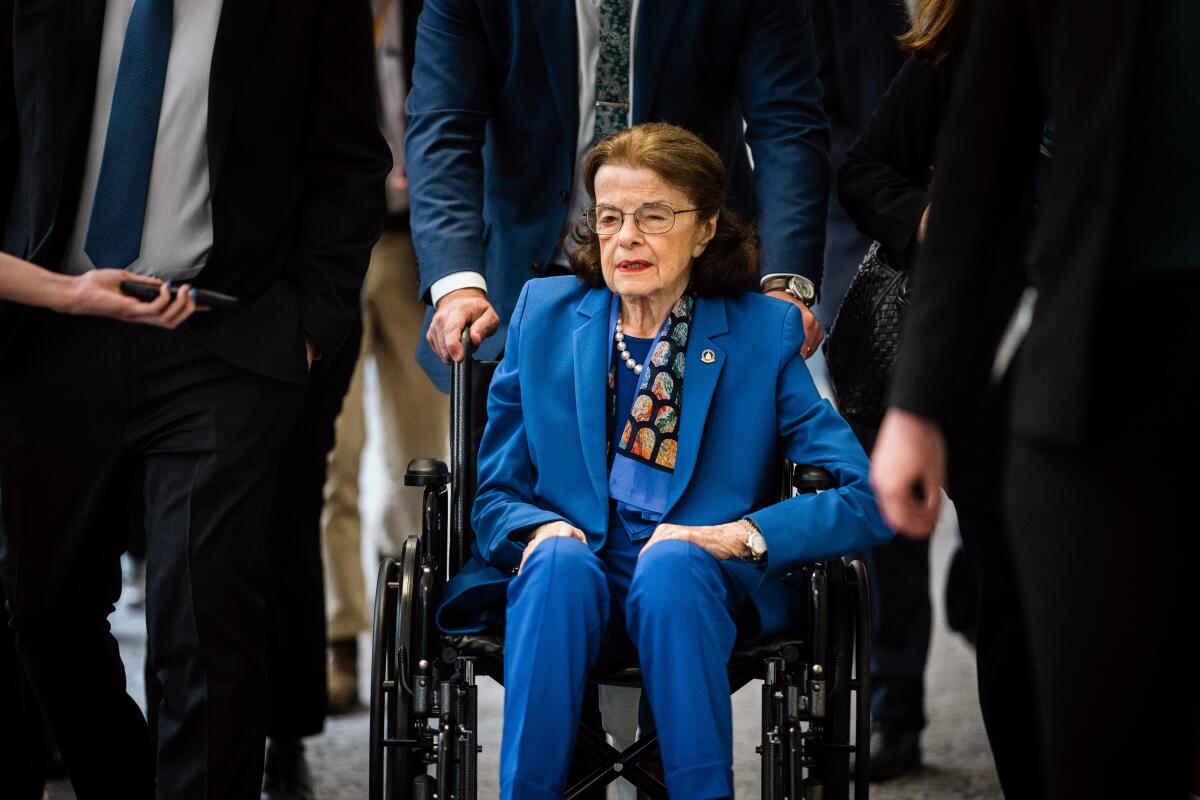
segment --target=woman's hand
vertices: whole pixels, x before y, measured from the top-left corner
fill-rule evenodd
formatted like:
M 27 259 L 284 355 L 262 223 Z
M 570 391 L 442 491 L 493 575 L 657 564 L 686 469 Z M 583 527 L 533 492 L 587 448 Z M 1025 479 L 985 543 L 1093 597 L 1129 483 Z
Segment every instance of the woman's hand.
M 750 552 L 746 544 L 749 533 L 745 525 L 737 521 L 713 526 L 686 526 L 670 524 L 660 524 L 639 554 L 639 558 L 658 542 L 670 539 L 680 539 L 694 543 L 719 560 L 749 556 Z
M 588 540 L 582 531 L 561 520 L 552 522 L 544 524 L 535 528 L 527 543 L 522 556 L 521 562 L 518 568 L 518 574 L 522 569 L 527 558 L 541 542 L 547 539 L 557 537 L 565 537 L 577 539 L 586 545 Z
M 167 285 L 160 281 L 113 269 L 94 269 L 70 279 L 72 283 L 69 299 L 62 310 L 70 314 L 103 316 L 127 322 L 147 324 L 173 330 L 196 311 L 197 307 L 187 283 L 178 287 L 176 297 L 172 300 Z M 146 302 L 120 293 L 120 283 L 126 279 L 159 287 L 159 296 L 152 301 Z

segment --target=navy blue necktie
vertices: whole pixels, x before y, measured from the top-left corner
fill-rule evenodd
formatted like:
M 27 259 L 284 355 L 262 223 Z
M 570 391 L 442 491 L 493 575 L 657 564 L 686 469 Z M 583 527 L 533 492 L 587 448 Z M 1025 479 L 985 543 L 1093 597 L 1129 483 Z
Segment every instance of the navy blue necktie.
M 136 0 L 126 30 L 117 74 L 99 174 L 84 242 L 84 250 L 96 268 L 124 268 L 138 258 L 141 246 L 150 177 L 171 42 L 173 0 Z

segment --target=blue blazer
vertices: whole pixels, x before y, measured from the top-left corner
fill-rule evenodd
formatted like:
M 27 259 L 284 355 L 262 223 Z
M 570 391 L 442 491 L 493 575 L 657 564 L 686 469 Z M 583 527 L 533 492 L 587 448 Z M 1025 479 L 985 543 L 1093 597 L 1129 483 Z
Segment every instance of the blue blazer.
M 687 350 L 678 455 L 664 522 L 688 525 L 720 524 L 748 516 L 760 527 L 769 547 L 765 565 L 734 558 L 720 563 L 745 587 L 757 607 L 761 635 L 779 632 L 795 591 L 780 578 L 799 565 L 872 547 L 890 539 L 868 484 L 868 459 L 843 419 L 818 392 L 798 351 L 804 339 L 801 315 L 793 304 L 746 292 L 729 298 L 699 298 Z M 477 535 L 468 564 L 447 584 L 438 620 L 445 630 L 467 632 L 496 627 L 502 622 L 506 587 L 520 561 L 524 545 L 510 539 L 548 521 L 564 520 L 583 530 L 593 551 L 603 548 L 609 526 L 605 404 L 611 292 L 606 289 L 586 289 L 572 276 L 530 281 L 522 291 L 510 324 L 504 357 L 492 380 L 488 403 L 488 420 L 478 459 L 479 486 L 471 520 Z M 825 468 L 837 477 L 838 489 L 778 502 L 780 456 Z M 706 350 L 716 355 L 711 364 L 700 360 Z
M 569 212 L 578 128 L 578 37 L 574 0 L 426 0 L 417 31 L 413 84 L 407 100 L 406 160 L 413 236 L 420 267 L 420 295 L 427 299 L 432 283 L 457 271 L 483 272 L 502 328 L 481 347 L 480 358 L 496 357 L 521 287 L 551 261 Z M 667 121 L 694 131 L 720 154 L 727 169 L 727 198 L 732 209 L 759 221 L 764 272 L 803 273 L 820 287 L 829 179 L 829 140 L 810 14 L 804 0 L 640 0 L 633 50 L 632 122 Z M 422 338 L 418 355 L 427 372 L 445 389 L 449 374 Z M 747 143 L 758 169 L 751 170 Z

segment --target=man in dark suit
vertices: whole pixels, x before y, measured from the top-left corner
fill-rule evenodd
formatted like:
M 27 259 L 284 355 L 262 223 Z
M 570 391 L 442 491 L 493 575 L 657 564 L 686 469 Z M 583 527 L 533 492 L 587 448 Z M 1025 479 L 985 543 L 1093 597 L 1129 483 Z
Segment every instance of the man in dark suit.
M 267 698 L 264 532 L 279 452 L 295 418 L 311 360 L 335 353 L 357 309 L 361 280 L 382 219 L 387 152 L 376 127 L 369 4 L 312 0 L 174 4 L 168 0 L 51 1 L 0 3 L 0 201 L 4 250 L 69 274 L 116 266 L 239 296 L 239 310 L 204 314 L 175 331 L 137 330 L 101 320 L 53 316 L 9 303 L 0 309 L 0 567 L 21 658 L 47 715 L 79 797 L 146 797 L 167 797 L 256 798 L 260 791 Z M 146 724 L 125 689 L 125 673 L 106 620 L 120 587 L 117 559 L 129 536 L 125 513 L 131 484 L 144 494 L 147 547 L 147 616 L 150 658 L 163 694 L 157 706 L 157 758 L 148 749 Z
M 492 358 L 502 349 L 507 321 L 522 286 L 531 276 L 566 271 L 561 237 L 579 223 L 587 195 L 579 184 L 581 160 L 597 139 L 627 125 L 661 120 L 689 128 L 720 153 L 727 169 L 728 194 L 733 209 L 758 220 L 765 291 L 803 306 L 806 325 L 805 357 L 814 352 L 823 334 L 810 309 L 820 283 L 829 177 L 827 120 L 823 111 L 811 18 L 806 3 L 793 0 L 694 0 L 685 4 L 668 0 L 427 0 L 417 31 L 414 80 L 408 103 L 407 165 L 410 184 L 412 233 L 420 266 L 420 294 L 435 307 L 419 358 L 444 389 L 448 374 L 438 359 L 462 357 L 457 333 L 469 322 L 477 344 L 492 333 L 479 354 Z
M 1012 262 L 1001 242 L 1037 160 L 1036 142 L 1046 118 L 1054 122 L 1054 156 L 1038 218 L 1026 243 L 1038 301 L 1013 371 L 1006 495 L 1008 536 L 1030 639 L 1048 798 L 1184 797 L 1193 775 L 1197 715 L 1195 562 L 1194 472 L 1174 465 L 1195 455 L 1197 440 L 1190 364 L 1200 341 L 1195 299 L 1200 293 L 1200 200 L 1194 188 L 1200 177 L 1200 99 L 1193 82 L 1200 69 L 1200 8 L 1188 0 L 1157 0 L 1143 4 L 1073 0 L 985 0 L 979 3 L 941 144 L 927 239 L 921 255 L 892 400 L 875 453 L 873 478 L 885 516 L 898 530 L 920 536 L 933 526 L 945 461 L 943 432 L 956 411 L 981 393 L 995 343 L 983 335 Z M 1130 323 L 1135 313 L 1151 324 Z

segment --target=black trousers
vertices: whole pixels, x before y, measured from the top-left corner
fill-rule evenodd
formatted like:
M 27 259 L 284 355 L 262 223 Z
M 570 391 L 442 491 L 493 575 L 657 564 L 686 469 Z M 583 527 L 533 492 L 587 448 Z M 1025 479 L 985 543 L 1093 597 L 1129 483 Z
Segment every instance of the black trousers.
M 52 758 L 50 744 L 43 732 L 43 717 L 16 652 L 2 591 L 0 591 L 0 797 L 10 800 L 40 800 L 50 771 Z
M 976 632 L 977 683 L 983 720 L 1004 796 L 1012 800 L 1036 800 L 1043 796 L 1036 716 L 1037 701 L 1031 669 L 1028 639 L 1021 608 L 1003 514 L 994 507 L 978 508 L 960 500 L 956 507 L 964 548 L 978 592 L 978 612 Z
M 258 797 L 266 722 L 266 578 L 264 542 L 278 455 L 299 408 L 303 388 L 250 373 L 211 356 L 183 330 L 173 332 L 27 311 L 0 366 L 0 572 L 16 633 L 16 647 L 55 735 L 78 798 L 143 798 L 155 795 L 153 761 L 157 759 L 157 790 L 161 797 Z M 157 755 L 151 753 L 142 713 L 125 691 L 125 672 L 107 622 L 120 590 L 119 556 L 129 542 L 129 487 L 141 487 L 147 545 L 147 627 L 153 670 L 162 688 Z
M 1146 281 L 1137 288 L 1150 314 L 1145 336 L 1129 335 L 1117 325 L 1098 324 L 1086 441 L 1073 446 L 1015 438 L 1009 464 L 1007 510 L 1017 578 L 1030 637 L 1049 798 L 1057 800 L 1119 798 L 1178 798 L 1188 796 L 1196 753 L 1198 620 L 1196 491 L 1197 419 L 1190 364 L 1200 344 L 1200 319 L 1193 310 L 1200 279 Z M 1123 309 L 1121 298 L 1111 298 L 1100 309 Z
M 276 739 L 296 739 L 321 733 L 327 711 L 326 658 L 326 626 L 321 540 L 321 517 L 329 453 L 334 445 L 336 421 L 357 362 L 362 336 L 361 319 L 338 351 L 314 363 L 299 416 L 283 449 L 267 538 L 269 593 L 268 677 L 271 686 L 267 734 Z

